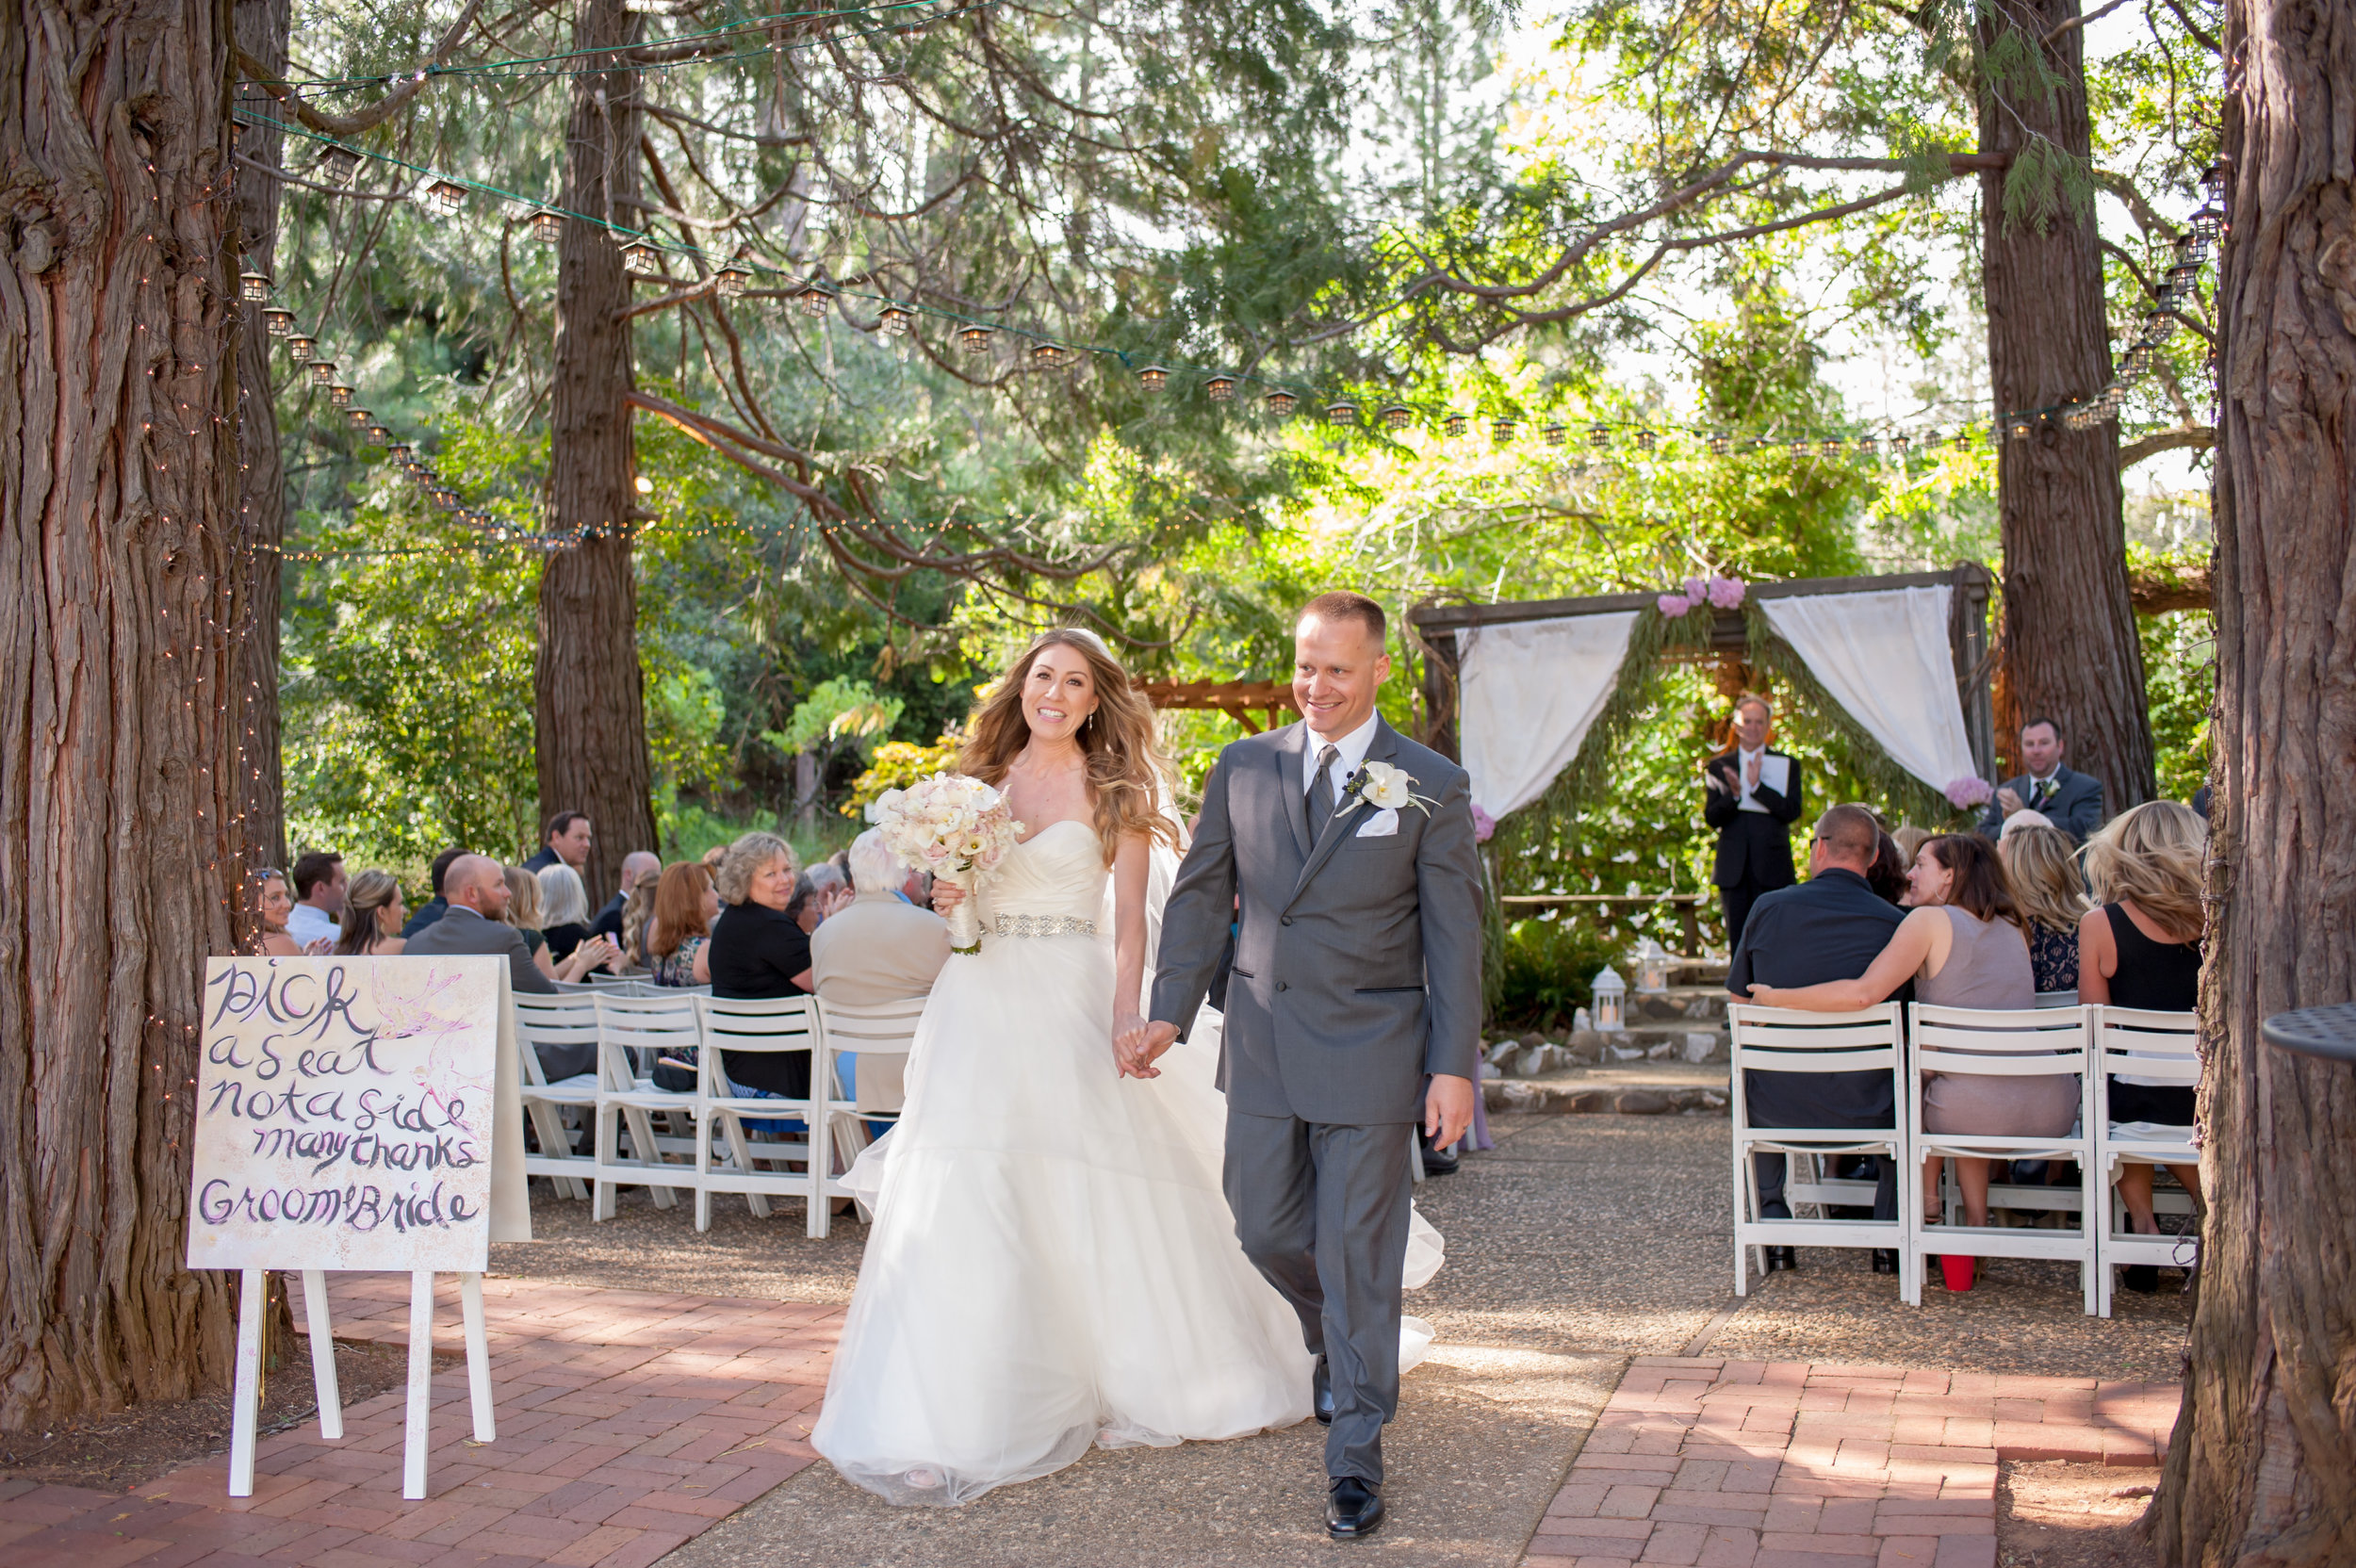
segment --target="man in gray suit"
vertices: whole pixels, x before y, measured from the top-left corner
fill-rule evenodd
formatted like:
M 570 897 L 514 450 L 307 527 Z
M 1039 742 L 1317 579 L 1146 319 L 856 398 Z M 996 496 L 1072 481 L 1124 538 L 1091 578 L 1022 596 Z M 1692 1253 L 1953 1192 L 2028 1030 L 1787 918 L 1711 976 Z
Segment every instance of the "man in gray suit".
M 1316 1364 L 1316 1410 L 1329 1425 L 1327 1531 L 1337 1540 L 1370 1535 L 1383 1521 L 1381 1429 L 1396 1411 L 1402 1267 L 1410 1220 L 1410 1153 L 1419 1109 L 1434 1146 L 1451 1146 L 1471 1123 L 1481 1013 L 1480 876 L 1466 773 L 1441 756 L 1399 735 L 1376 713 L 1376 695 L 1389 670 L 1382 608 L 1360 595 L 1335 593 L 1312 600 L 1297 625 L 1294 693 L 1304 721 L 1227 746 L 1206 782 L 1196 833 L 1165 910 L 1150 1021 L 1121 1039 L 1124 1070 L 1151 1077 L 1153 1061 L 1190 1024 L 1219 967 L 1239 895 L 1240 923 L 1229 988 L 1219 1079 L 1228 1105 L 1224 1185 L 1245 1252 L 1297 1312 Z
M 443 894 L 449 905 L 443 917 L 407 939 L 403 956 L 504 956 L 509 961 L 512 988 L 515 992 L 554 993 L 558 987 L 535 966 L 522 931 L 503 922 L 510 897 L 499 862 L 487 857 L 466 853 L 452 862 L 443 875 Z M 595 1070 L 597 1050 L 592 1043 L 576 1046 L 538 1048 L 545 1077 L 552 1083 Z
M 2081 844 L 2106 821 L 2104 792 L 2101 779 L 2063 766 L 2064 744 L 2056 722 L 2038 715 L 2021 727 L 2019 758 L 2025 774 L 2003 783 L 1979 825 L 1982 835 L 2000 839 L 2005 820 L 2022 809 L 2035 809 Z

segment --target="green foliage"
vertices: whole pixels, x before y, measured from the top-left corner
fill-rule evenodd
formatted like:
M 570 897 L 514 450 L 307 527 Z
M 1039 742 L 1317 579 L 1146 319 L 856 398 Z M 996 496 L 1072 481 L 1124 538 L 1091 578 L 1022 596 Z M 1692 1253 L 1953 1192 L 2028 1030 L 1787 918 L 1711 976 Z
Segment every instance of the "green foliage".
M 2212 759 L 2210 723 L 2217 685 L 2214 616 L 2204 610 L 2139 617 L 2138 622 L 2161 797 L 2188 802 L 2207 778 Z
M 796 705 L 785 731 L 765 731 L 763 738 L 789 754 L 847 743 L 855 749 L 889 733 L 897 723 L 906 705 L 900 698 L 879 698 L 868 682 L 837 677 L 819 683 L 807 699 Z
M 869 767 L 859 776 L 841 810 L 843 815 L 863 820 L 865 808 L 892 789 L 905 789 L 939 772 L 952 771 L 963 738 L 952 730 L 928 746 L 906 742 L 889 742 L 875 748 Z
M 1568 1025 L 1576 1009 L 1589 1004 L 1591 976 L 1621 956 L 1595 928 L 1574 921 L 1559 919 L 1549 914 L 1513 922 L 1506 928 L 1497 1001 L 1493 1010 L 1492 1026 L 1511 1031 L 1551 1030 Z

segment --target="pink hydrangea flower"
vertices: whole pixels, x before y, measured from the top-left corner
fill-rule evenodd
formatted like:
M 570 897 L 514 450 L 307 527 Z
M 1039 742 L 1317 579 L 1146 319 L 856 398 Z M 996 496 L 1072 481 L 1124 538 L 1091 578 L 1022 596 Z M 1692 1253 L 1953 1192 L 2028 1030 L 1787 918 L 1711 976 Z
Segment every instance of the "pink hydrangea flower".
M 1944 794 L 1953 806 L 1958 808 L 1984 806 L 1992 798 L 1992 788 L 1986 779 L 1972 776 L 1967 776 L 1950 781 L 1944 788 Z
M 1714 608 L 1731 610 L 1741 606 L 1747 587 L 1742 579 L 1713 575 L 1708 588 L 1708 600 Z
M 1700 577 L 1693 577 L 1686 580 L 1681 588 L 1682 595 L 1690 603 L 1698 604 L 1705 602 L 1708 597 L 1710 583 Z
M 1693 602 L 1685 596 L 1673 593 L 1663 593 L 1657 598 L 1657 608 L 1663 617 L 1672 619 L 1682 618 L 1693 609 Z
M 1471 808 L 1477 842 L 1486 842 L 1493 837 L 1497 826 L 1496 819 L 1476 802 Z

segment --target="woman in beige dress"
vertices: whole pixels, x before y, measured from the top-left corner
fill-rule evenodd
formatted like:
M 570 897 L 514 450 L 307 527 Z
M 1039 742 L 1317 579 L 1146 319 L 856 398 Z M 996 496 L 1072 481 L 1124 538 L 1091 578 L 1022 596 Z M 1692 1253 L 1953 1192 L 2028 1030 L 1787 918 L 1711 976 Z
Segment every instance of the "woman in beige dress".
M 1911 910 L 1861 978 L 1785 989 L 1753 985 L 1751 1001 L 1769 1005 L 1826 1012 L 1853 1011 L 1883 1002 L 1911 980 L 1916 1001 L 1935 1005 L 1989 1010 L 2025 1010 L 2035 1007 L 2036 986 L 2024 927 L 1994 844 L 1976 835 L 1947 835 L 1926 841 L 1908 874 Z M 2021 1077 L 1930 1074 L 1924 1087 L 1923 1122 L 1927 1132 L 2056 1138 L 2068 1135 L 2079 1112 L 2079 1086 L 2074 1073 Z M 1988 1159 L 1957 1158 L 1967 1224 L 1977 1227 L 1988 1223 Z M 1933 1203 L 1941 1158 L 1925 1162 L 1924 1202 Z

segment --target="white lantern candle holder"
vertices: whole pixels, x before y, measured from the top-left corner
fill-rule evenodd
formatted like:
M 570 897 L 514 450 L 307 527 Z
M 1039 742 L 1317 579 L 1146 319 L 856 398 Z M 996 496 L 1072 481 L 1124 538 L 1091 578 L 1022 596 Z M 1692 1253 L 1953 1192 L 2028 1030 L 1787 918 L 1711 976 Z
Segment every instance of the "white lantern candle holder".
M 1626 982 L 1608 965 L 1595 976 L 1590 988 L 1594 1026 L 1598 1032 L 1618 1033 L 1625 1031 Z

